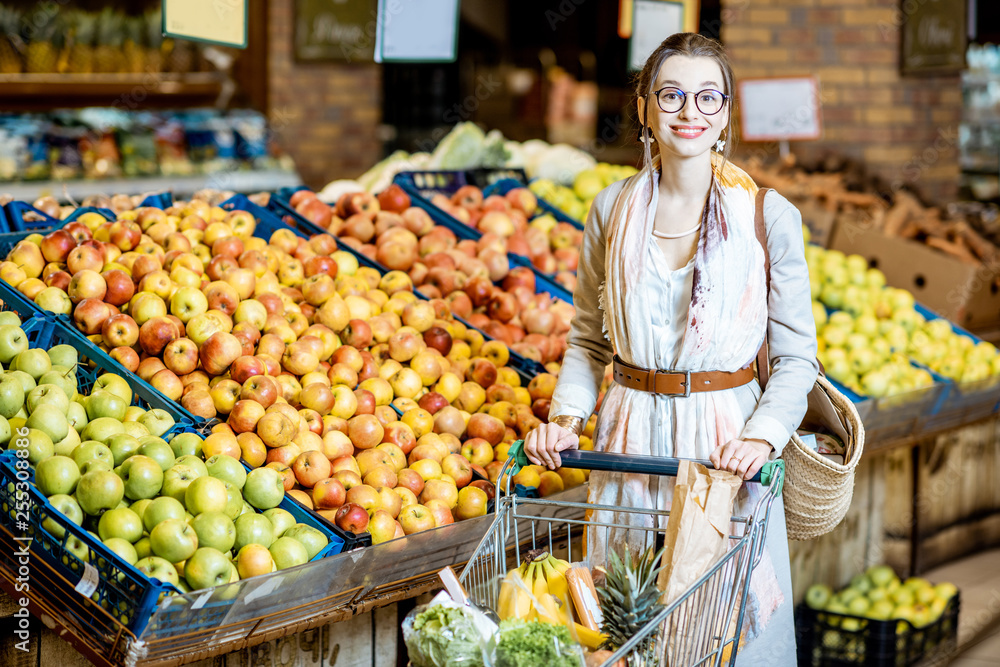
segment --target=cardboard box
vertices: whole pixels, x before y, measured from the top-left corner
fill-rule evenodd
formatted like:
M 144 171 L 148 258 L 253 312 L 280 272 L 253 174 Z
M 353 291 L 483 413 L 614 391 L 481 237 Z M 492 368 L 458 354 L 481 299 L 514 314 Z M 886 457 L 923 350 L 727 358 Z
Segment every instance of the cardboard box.
M 803 224 L 810 230 L 810 242 L 825 248 L 829 247 L 836 221 L 836 213 L 827 209 L 812 198 L 805 199 L 792 199 L 788 200 L 800 211 Z
M 888 285 L 909 290 L 914 294 L 916 300 L 942 316 L 967 329 L 986 329 L 1000 327 L 1000 291 L 997 284 L 1000 267 L 965 263 L 916 241 L 885 236 L 881 232 L 841 220 L 836 226 L 829 247 L 850 254 L 859 254 L 868 259 L 870 265 L 884 272 Z

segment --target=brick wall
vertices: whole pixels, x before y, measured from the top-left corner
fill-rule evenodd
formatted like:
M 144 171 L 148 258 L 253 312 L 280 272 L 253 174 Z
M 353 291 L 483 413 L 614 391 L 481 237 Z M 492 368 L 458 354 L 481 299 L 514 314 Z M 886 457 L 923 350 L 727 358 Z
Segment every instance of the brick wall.
M 293 0 L 270 0 L 268 12 L 269 28 L 269 68 L 268 75 L 269 117 L 279 145 L 292 156 L 305 183 L 317 189 L 334 179 L 357 177 L 381 158 L 381 144 L 376 138 L 376 129 L 381 119 L 381 67 L 375 64 L 315 63 L 295 63 L 292 46 Z
M 900 24 L 899 0 L 722 0 L 722 40 L 729 52 L 738 77 L 815 74 L 819 79 L 824 132 L 821 141 L 793 142 L 792 149 L 802 164 L 811 165 L 831 153 L 860 160 L 871 174 L 881 177 L 887 189 L 908 187 L 930 201 L 945 202 L 957 196 L 959 173 L 957 143 L 962 104 L 959 76 L 906 78 L 899 76 Z M 744 144 L 743 152 L 756 149 L 777 150 L 758 144 Z

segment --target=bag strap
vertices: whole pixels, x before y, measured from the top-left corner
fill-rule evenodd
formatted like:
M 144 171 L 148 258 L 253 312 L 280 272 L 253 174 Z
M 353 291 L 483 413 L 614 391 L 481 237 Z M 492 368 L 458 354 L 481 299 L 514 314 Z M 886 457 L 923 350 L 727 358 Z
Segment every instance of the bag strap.
M 770 292 L 770 261 L 764 217 L 764 200 L 769 188 L 759 188 L 756 198 L 755 227 L 756 237 L 763 249 L 766 292 L 769 301 Z M 765 336 L 756 357 L 758 380 L 762 393 L 766 386 L 770 373 L 768 351 L 768 340 L 765 328 Z

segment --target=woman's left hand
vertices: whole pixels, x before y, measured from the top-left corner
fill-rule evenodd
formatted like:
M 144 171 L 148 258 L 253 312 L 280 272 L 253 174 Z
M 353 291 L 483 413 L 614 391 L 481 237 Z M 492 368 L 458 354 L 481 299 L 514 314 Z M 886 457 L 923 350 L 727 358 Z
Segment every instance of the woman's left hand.
M 743 440 L 735 439 L 717 448 L 710 454 L 710 460 L 717 469 L 729 471 L 745 480 L 751 479 L 767 461 L 774 448 L 764 440 Z

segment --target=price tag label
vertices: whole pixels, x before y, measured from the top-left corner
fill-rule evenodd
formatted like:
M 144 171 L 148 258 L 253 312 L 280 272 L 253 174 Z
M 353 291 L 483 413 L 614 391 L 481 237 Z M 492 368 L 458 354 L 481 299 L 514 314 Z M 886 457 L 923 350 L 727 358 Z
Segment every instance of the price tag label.
M 192 610 L 196 610 L 202 608 L 208 601 L 213 595 L 212 591 L 207 591 L 199 596 L 192 604 L 190 608 Z
M 84 596 L 89 597 L 96 591 L 99 581 L 99 574 L 97 569 L 89 563 L 85 563 L 84 573 L 81 579 L 75 587 L 75 591 Z

